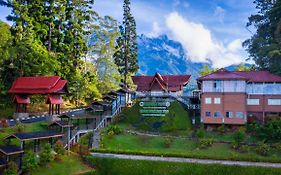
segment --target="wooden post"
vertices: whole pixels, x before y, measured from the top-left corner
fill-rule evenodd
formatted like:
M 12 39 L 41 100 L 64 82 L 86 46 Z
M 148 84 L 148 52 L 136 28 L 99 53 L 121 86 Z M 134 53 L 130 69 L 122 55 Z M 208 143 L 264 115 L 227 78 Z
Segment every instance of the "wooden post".
M 49 115 L 51 115 L 51 104 L 49 104 Z
M 57 114 L 59 115 L 60 112 L 59 111 L 60 106 L 61 105 L 57 104 Z

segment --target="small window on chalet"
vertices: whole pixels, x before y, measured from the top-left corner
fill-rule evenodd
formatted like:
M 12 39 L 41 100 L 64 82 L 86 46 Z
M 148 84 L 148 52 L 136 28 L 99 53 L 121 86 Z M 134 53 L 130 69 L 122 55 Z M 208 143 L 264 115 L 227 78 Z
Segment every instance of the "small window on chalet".
M 217 111 L 215 112 L 214 113 L 214 117 L 219 118 L 217 117 L 221 117 L 221 112 Z
M 207 117 L 211 117 L 211 111 L 210 113 L 209 111 L 205 113 L 206 118 Z
M 233 112 L 226 112 L 226 118 L 232 118 L 233 116 Z
M 218 80 L 216 80 L 216 82 L 215 80 L 213 84 L 214 92 L 221 92 L 222 90 L 222 81 Z
M 236 112 L 236 117 L 239 118 L 244 118 L 244 116 L 243 112 Z

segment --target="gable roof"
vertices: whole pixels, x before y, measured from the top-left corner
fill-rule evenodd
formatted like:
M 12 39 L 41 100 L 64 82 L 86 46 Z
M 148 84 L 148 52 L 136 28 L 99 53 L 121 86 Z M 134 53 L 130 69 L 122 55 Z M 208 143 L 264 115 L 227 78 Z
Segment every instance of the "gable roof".
M 157 89 L 153 89 L 153 85 L 157 84 L 158 86 L 159 84 L 159 89 L 157 90 L 165 90 L 174 91 L 178 91 L 182 89 L 182 86 L 184 86 L 188 83 L 191 76 L 192 75 L 161 75 L 158 73 L 157 73 L 153 76 L 132 76 L 133 81 L 137 86 L 137 91 L 148 91 L 155 90 Z
M 59 95 L 48 95 L 48 97 L 46 101 L 46 104 L 63 104 L 63 100 L 61 96 Z
M 58 76 L 37 76 L 33 77 L 20 77 L 14 81 L 12 86 L 9 91 L 9 93 L 18 94 L 41 94 L 60 93 L 67 93 L 67 80 L 62 80 L 62 78 Z
M 235 71 L 234 73 L 238 74 L 245 77 L 251 82 L 281 82 L 281 76 L 276 75 L 271 73 L 268 71 Z
M 15 95 L 13 99 L 13 103 L 22 104 L 29 104 L 30 102 L 30 98 L 28 96 L 22 95 Z
M 212 73 L 205 76 L 200 77 L 197 79 L 198 81 L 209 80 L 244 80 L 250 82 L 255 82 L 259 83 L 264 82 L 281 82 L 281 76 L 275 75 L 271 73 L 268 71 L 228 71 L 224 69 L 221 69 L 217 71 Z
M 247 80 L 247 78 L 238 74 L 237 74 L 234 72 L 232 72 L 222 68 L 222 69 L 217 70 L 217 71 L 212 73 L 198 78 L 197 80 L 201 81 L 204 80 Z

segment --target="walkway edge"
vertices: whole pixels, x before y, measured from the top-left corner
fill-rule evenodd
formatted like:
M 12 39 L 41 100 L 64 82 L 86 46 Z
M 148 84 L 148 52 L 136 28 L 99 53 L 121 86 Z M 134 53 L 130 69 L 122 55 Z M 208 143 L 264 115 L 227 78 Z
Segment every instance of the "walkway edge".
M 249 166 L 264 167 L 277 168 L 281 168 L 281 163 L 258 162 L 238 161 L 222 160 L 202 159 L 186 158 L 168 157 L 148 156 L 136 155 L 122 154 L 102 153 L 91 153 L 92 156 L 95 157 L 113 158 L 122 159 L 141 160 L 156 161 L 176 162 L 186 163 L 190 163 L 209 164 L 218 164 L 232 166 Z

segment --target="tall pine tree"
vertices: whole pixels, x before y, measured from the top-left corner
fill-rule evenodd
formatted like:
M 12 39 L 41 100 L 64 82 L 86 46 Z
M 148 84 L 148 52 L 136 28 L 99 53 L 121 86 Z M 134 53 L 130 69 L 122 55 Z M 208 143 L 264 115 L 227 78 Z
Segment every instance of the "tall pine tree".
M 124 84 L 127 85 L 128 81 L 128 76 L 129 76 L 136 73 L 139 67 L 137 59 L 138 54 L 137 45 L 136 23 L 134 18 L 132 14 L 131 13 L 130 5 L 130 0 L 124 0 L 123 8 L 124 10 L 123 16 L 123 20 L 122 25 L 118 28 L 120 28 L 120 36 L 117 40 L 117 50 L 114 55 L 114 59 L 120 73 L 124 78 L 123 79 Z

